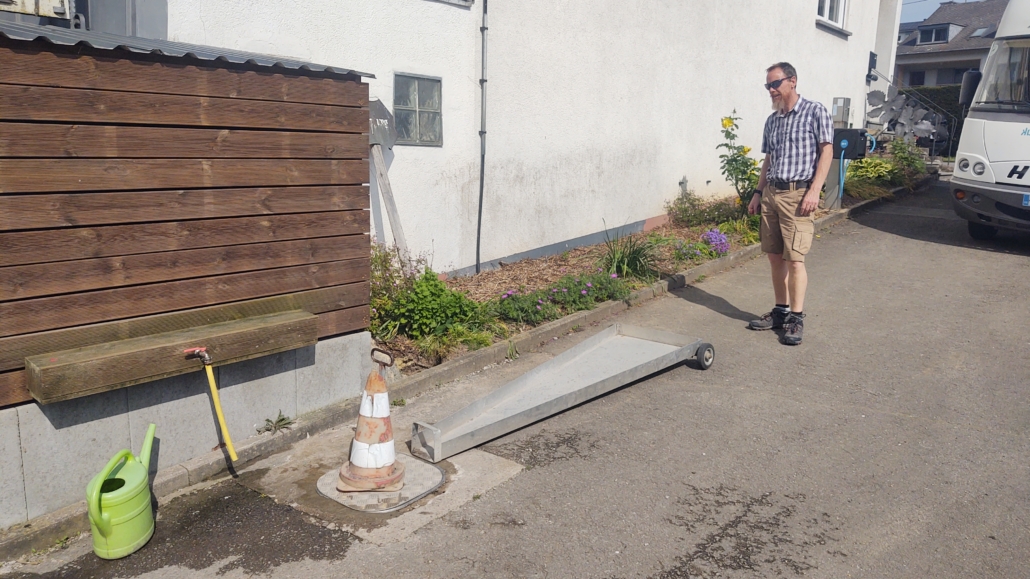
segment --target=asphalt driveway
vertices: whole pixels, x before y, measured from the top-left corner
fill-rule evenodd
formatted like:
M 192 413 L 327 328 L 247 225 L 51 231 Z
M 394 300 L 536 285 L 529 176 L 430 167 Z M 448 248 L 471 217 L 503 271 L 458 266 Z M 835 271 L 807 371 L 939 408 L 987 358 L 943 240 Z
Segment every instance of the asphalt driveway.
M 285 473 L 322 442 L 289 451 L 293 461 L 203 489 L 164 505 L 157 537 L 139 554 L 111 564 L 94 559 L 83 539 L 35 567 L 17 565 L 16 576 L 34 570 L 50 577 L 375 577 L 392 578 L 521 577 L 676 578 L 699 577 L 1023 578 L 1030 567 L 1030 361 L 1030 236 L 1004 234 L 992 242 L 973 242 L 949 208 L 946 188 L 939 186 L 879 207 L 821 233 L 809 258 L 810 283 L 804 345 L 783 347 L 773 333 L 747 331 L 745 322 L 773 305 L 765 260 L 755 260 L 618 315 L 618 321 L 695 335 L 715 344 L 718 359 L 708 372 L 682 365 L 489 443 L 482 450 L 523 466 L 519 473 L 396 540 L 365 541 L 336 523 L 289 506 L 301 503 L 264 489 L 294 484 Z M 398 412 L 396 433 L 412 420 L 434 420 L 597 331 L 588 327 L 509 364 L 497 366 L 416 399 Z

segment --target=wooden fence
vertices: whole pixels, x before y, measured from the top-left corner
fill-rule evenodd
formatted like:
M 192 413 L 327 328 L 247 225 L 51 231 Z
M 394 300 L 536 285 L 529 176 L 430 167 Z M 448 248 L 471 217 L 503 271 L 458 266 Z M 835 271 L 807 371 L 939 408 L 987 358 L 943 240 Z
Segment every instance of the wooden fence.
M 32 400 L 26 387 L 25 357 L 292 310 L 317 314 L 320 338 L 367 328 L 369 294 L 368 91 L 358 77 L 81 48 L 69 48 L 0 39 L 0 407 Z

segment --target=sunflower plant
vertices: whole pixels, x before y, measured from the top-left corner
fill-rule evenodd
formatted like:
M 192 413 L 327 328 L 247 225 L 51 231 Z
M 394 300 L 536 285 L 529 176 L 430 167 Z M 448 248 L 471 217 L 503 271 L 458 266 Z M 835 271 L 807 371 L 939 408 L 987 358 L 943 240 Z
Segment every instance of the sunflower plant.
M 748 156 L 752 148 L 737 144 L 737 132 L 739 128 L 737 122 L 742 119 L 736 116 L 736 111 L 721 120 L 723 136 L 726 142 L 718 144 L 716 149 L 726 149 L 726 153 L 719 155 L 722 175 L 734 186 L 739 199 L 738 204 L 741 210 L 741 215 L 745 214 L 754 190 L 757 186 L 759 179 L 758 161 Z

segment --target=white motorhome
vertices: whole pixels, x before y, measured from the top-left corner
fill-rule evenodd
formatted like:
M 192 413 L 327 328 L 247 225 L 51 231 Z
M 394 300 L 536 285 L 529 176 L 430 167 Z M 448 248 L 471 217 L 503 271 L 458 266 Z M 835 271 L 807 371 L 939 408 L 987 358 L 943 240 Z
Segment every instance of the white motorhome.
M 1030 0 L 1011 0 L 999 26 L 983 71 L 965 73 L 960 101 L 970 107 L 964 125 L 956 158 L 956 167 L 951 183 L 953 205 L 957 214 L 968 221 L 969 233 L 975 239 L 990 239 L 1001 229 L 1030 231 Z

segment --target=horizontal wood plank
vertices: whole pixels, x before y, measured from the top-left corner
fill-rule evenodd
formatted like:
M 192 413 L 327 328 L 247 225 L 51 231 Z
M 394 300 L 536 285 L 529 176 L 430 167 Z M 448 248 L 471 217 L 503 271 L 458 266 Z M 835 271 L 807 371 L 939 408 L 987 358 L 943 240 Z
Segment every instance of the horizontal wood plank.
M 324 313 L 318 315 L 318 332 L 319 338 L 325 338 L 345 333 L 361 330 L 367 327 L 369 307 L 366 303 L 366 305 Z M 0 373 L 0 408 L 13 405 L 31 402 L 33 398 L 27 386 L 27 372 L 23 370 L 17 370 Z
M 0 302 L 61 294 L 235 273 L 361 258 L 369 255 L 369 236 L 359 235 L 278 242 L 273 243 L 238 245 L 214 248 L 144 254 L 0 268 Z
M 224 159 L 62 159 L 0 159 L 0 194 L 42 192 L 193 188 L 251 187 L 302 185 L 360 185 L 369 181 L 368 162 L 363 160 Z
M 0 303 L 0 337 L 17 335 L 113 320 L 122 319 L 251 299 L 367 280 L 369 273 L 369 258 L 359 258 L 350 260 L 155 284 L 9 302 Z
M 370 310 L 370 306 L 366 305 L 323 313 L 318 315 L 318 332 L 320 338 L 332 336 L 364 329 L 368 327 Z
M 27 388 L 26 375 L 24 371 L 13 371 L 0 373 L 0 408 L 31 401 L 32 397 Z
M 289 294 L 163 314 L 11 337 L 0 338 L 0 371 L 22 369 L 26 357 L 53 351 L 60 351 L 112 341 L 174 331 L 203 325 L 292 310 L 302 310 L 317 314 L 369 304 L 369 282 L 360 282 Z
M 76 193 L 21 195 L 0 195 L 0 232 L 17 230 L 201 219 L 241 216 L 370 209 L 368 186 L 329 186 L 313 187 L 296 187 L 175 190 L 94 193 L 86 194 Z
M 285 158 L 308 159 L 368 159 L 368 136 L 361 134 L 223 129 L 191 129 L 113 125 L 91 125 L 7 122 L 0 124 L 0 157 L 157 158 Z
M 186 356 L 183 351 L 192 347 L 205 347 L 214 365 L 223 365 L 313 345 L 317 342 L 319 318 L 307 312 L 294 311 L 202 326 L 179 331 L 105 343 L 87 347 L 30 357 L 26 361 L 28 388 L 33 397 L 42 404 L 72 399 L 195 371 L 202 365 L 201 361 Z
M 332 212 L 310 213 L 127 225 L 0 233 L 0 266 L 18 265 L 180 250 L 296 239 L 303 239 L 369 233 L 369 220 L 367 211 Z
M 363 107 L 368 105 L 368 86 L 357 79 L 312 78 L 302 71 L 291 74 L 234 70 L 218 66 L 213 62 L 210 66 L 184 65 L 181 59 L 155 59 L 147 55 L 134 55 L 128 58 L 116 58 L 107 53 L 103 56 L 81 54 L 91 50 L 76 47 L 66 52 L 51 46 L 28 46 L 24 43 L 0 40 L 0 63 L 0 82 L 14 84 L 172 94 Z M 161 60 L 174 61 L 165 64 Z
M 157 125 L 230 128 L 258 128 L 303 131 L 320 131 L 350 133 L 367 133 L 369 129 L 369 109 L 236 99 L 86 90 L 0 84 L 0 121 L 37 121 L 82 123 Z

